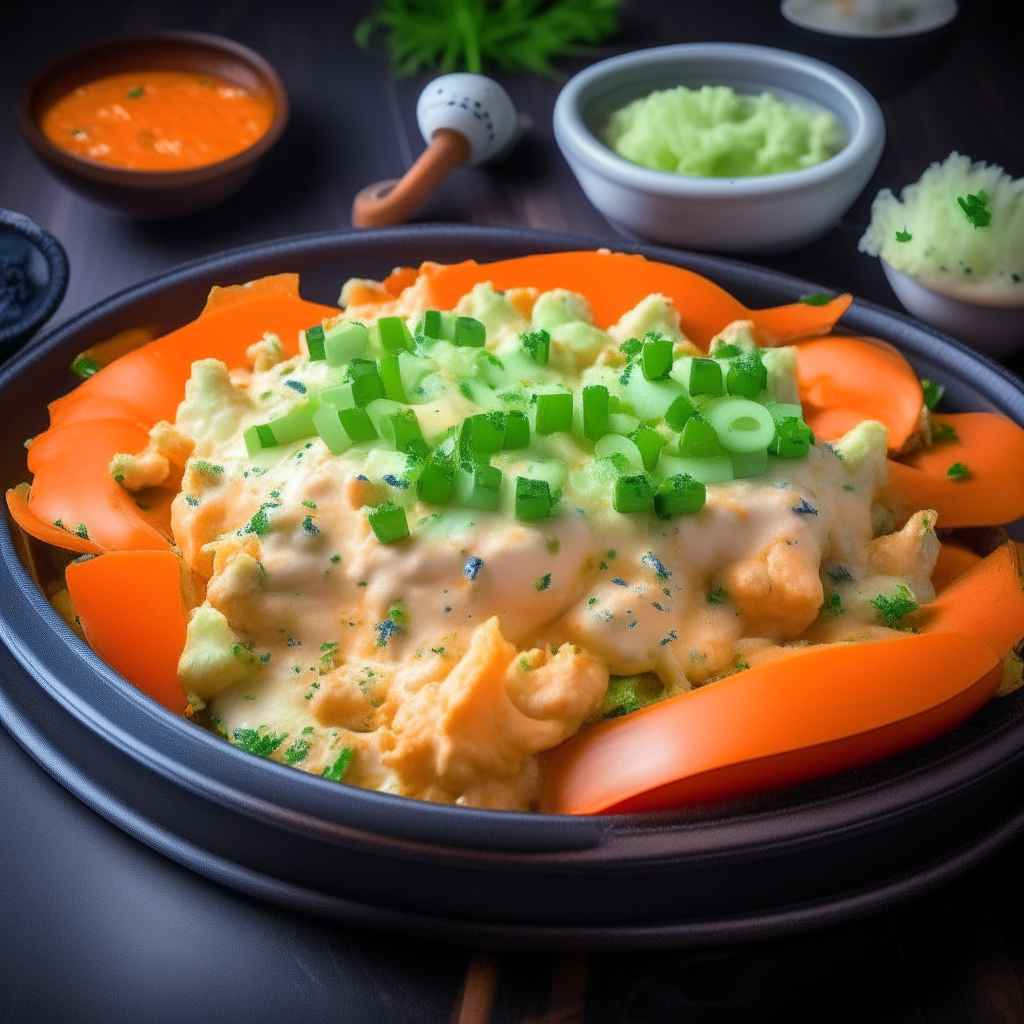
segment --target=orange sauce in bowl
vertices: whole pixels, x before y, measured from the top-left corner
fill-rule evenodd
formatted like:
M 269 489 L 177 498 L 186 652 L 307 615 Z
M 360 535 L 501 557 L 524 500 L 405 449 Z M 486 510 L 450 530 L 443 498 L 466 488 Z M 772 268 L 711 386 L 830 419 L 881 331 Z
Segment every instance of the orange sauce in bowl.
M 276 110 L 271 96 L 249 91 L 218 77 L 183 71 L 155 70 L 110 75 L 80 86 L 57 101 L 43 114 L 40 127 L 50 142 L 80 158 L 126 169 L 149 171 L 185 170 L 224 160 L 250 147 L 269 130 Z

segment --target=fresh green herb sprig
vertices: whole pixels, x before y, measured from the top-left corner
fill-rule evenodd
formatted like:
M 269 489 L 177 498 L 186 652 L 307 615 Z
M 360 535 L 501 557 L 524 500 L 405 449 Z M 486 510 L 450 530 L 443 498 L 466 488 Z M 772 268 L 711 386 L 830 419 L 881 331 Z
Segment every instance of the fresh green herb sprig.
M 408 77 L 428 68 L 444 73 L 463 70 L 480 74 L 489 63 L 507 72 L 525 72 L 545 76 L 553 76 L 552 58 L 581 52 L 584 46 L 596 44 L 618 31 L 618 0 L 377 0 L 376 9 L 356 27 L 355 40 L 362 48 L 369 48 L 376 33 L 386 33 L 386 46 L 393 71 L 399 77 Z
M 992 215 L 987 208 L 988 197 L 984 191 L 979 191 L 978 195 L 968 194 L 966 198 L 958 196 L 957 202 L 969 222 L 976 228 L 988 227 L 991 223 Z

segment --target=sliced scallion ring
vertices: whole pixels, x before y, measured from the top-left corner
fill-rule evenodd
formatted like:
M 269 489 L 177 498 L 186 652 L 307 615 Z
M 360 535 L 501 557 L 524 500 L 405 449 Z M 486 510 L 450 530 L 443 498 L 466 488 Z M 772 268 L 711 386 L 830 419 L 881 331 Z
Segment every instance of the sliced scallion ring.
M 732 453 L 747 453 L 767 449 L 775 433 L 775 423 L 770 412 L 762 405 L 752 400 L 741 398 L 725 398 L 708 404 L 703 414 L 713 427 L 723 448 Z

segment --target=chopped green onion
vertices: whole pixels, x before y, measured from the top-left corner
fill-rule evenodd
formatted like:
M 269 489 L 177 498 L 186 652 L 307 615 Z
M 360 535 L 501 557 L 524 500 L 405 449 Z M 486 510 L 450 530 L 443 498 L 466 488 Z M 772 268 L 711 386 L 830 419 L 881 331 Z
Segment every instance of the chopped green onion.
M 757 402 L 743 398 L 730 397 L 716 400 L 705 408 L 704 415 L 715 431 L 721 445 L 730 453 L 744 453 L 766 451 L 776 432 L 776 424 L 769 410 Z
M 767 386 L 767 370 L 758 353 L 750 353 L 735 360 L 730 364 L 726 376 L 726 387 L 728 394 L 749 399 L 755 399 Z
M 697 412 L 696 406 L 688 394 L 684 393 L 676 397 L 666 411 L 664 417 L 666 423 L 673 432 L 681 432 L 690 418 Z
M 817 306 L 828 304 L 833 298 L 826 293 L 815 293 L 801 296 L 799 300 L 800 302 L 808 305 Z
M 946 471 L 947 477 L 952 480 L 957 481 L 965 480 L 971 477 L 971 473 L 967 465 L 961 462 L 956 462 L 948 467 Z
M 100 364 L 94 359 L 84 353 L 76 357 L 71 366 L 71 371 L 81 378 L 86 379 L 98 372 L 101 368 Z
M 732 453 L 733 476 L 737 479 L 759 476 L 767 470 L 768 453 L 764 448 L 752 452 Z
M 504 415 L 499 412 L 491 412 L 467 417 L 463 422 L 460 434 L 461 444 L 475 457 L 487 457 L 501 451 L 505 447 L 506 429 L 506 420 Z
M 337 782 L 342 781 L 354 757 L 354 748 L 347 746 L 342 749 L 337 759 L 322 770 L 321 776 L 325 778 Z
M 541 436 L 559 432 L 571 432 L 572 425 L 573 396 L 571 392 L 558 392 L 537 395 L 536 410 L 536 433 Z
M 383 384 L 385 395 L 389 400 L 404 404 L 408 403 L 401 375 L 401 370 L 398 353 L 385 353 L 380 360 L 380 376 Z
M 369 346 L 369 332 L 364 324 L 352 321 L 345 321 L 335 325 L 325 332 L 324 344 L 326 361 L 330 367 L 338 367 L 347 363 L 353 358 L 364 354 Z
M 583 388 L 582 393 L 583 430 L 585 437 L 592 441 L 597 441 L 609 431 L 609 393 L 607 387 L 600 385 L 590 385 Z
M 550 350 L 550 336 L 548 331 L 543 329 L 533 332 L 524 333 L 519 336 L 520 344 L 534 362 L 544 365 L 548 363 Z
M 479 464 L 468 468 L 460 468 L 456 482 L 457 494 L 457 502 L 460 506 L 488 510 L 495 510 L 499 508 L 500 493 L 503 474 L 499 468 L 488 465 Z
M 483 323 L 471 317 L 458 317 L 455 322 L 455 333 L 454 337 L 455 345 L 461 347 L 484 347 L 486 340 L 486 329 Z
M 427 310 L 424 314 L 421 322 L 418 328 L 418 333 L 435 340 L 441 340 L 443 332 L 442 317 L 440 312 L 436 310 Z
M 404 508 L 392 501 L 388 501 L 378 506 L 367 514 L 367 518 L 372 529 L 379 542 L 383 544 L 392 544 L 409 536 L 408 524 Z
M 650 381 L 661 380 L 667 377 L 672 367 L 673 361 L 673 341 L 651 332 L 644 340 L 640 356 L 640 363 L 644 378 Z
M 706 500 L 706 486 L 686 473 L 672 476 L 661 481 L 654 495 L 654 505 L 656 513 L 663 520 L 676 515 L 697 513 L 704 507 Z
M 645 471 L 652 472 L 657 464 L 661 449 L 666 442 L 659 432 L 642 423 L 634 432 L 629 435 L 629 439 L 633 441 L 640 453 Z
M 448 501 L 450 495 L 455 473 L 455 464 L 451 459 L 431 457 L 426 463 L 416 483 L 417 493 L 421 500 L 428 503 L 437 504 L 442 504 Z
M 814 434 L 810 427 L 800 419 L 794 416 L 787 416 L 776 420 L 776 428 L 774 437 L 768 447 L 768 452 L 782 458 L 804 458 L 808 453 L 810 445 L 814 444 Z
M 362 407 L 377 399 L 386 397 L 386 392 L 376 361 L 354 358 L 349 363 L 345 380 L 351 383 L 352 397 L 355 406 Z
M 394 355 L 402 350 L 412 350 L 414 346 L 414 341 L 402 317 L 392 316 L 378 319 L 377 324 L 381 345 L 385 353 Z
M 654 508 L 654 497 L 649 480 L 644 474 L 618 477 L 615 482 L 613 498 L 613 506 L 617 512 L 624 513 L 644 512 Z
M 317 324 L 305 331 L 305 337 L 310 361 L 320 361 L 325 360 L 326 356 L 325 351 L 325 333 L 322 325 Z
M 732 458 L 727 455 L 713 457 L 691 458 L 663 454 L 659 460 L 658 473 L 664 478 L 685 473 L 705 485 L 723 482 L 734 479 Z
M 411 453 L 424 450 L 425 444 L 421 428 L 415 412 L 411 409 L 407 409 L 392 413 L 383 419 L 384 432 L 387 440 L 392 442 L 397 451 Z
M 735 344 L 729 343 L 723 343 L 715 347 L 713 341 L 712 346 L 712 350 L 710 354 L 714 358 L 721 360 L 731 359 L 740 356 L 744 354 L 744 350 Z
M 595 459 L 602 459 L 620 455 L 625 460 L 634 473 L 641 473 L 644 468 L 642 454 L 634 441 L 627 437 L 609 432 L 595 444 Z
M 244 433 L 243 437 L 248 454 L 251 458 L 264 449 L 275 447 L 279 444 L 269 424 L 262 424 L 249 427 Z
M 313 415 L 320 405 L 319 399 L 313 399 L 296 409 L 272 421 L 268 425 L 277 444 L 281 445 L 290 443 L 316 435 L 316 429 L 313 423 Z
M 700 415 L 694 415 L 687 421 L 680 437 L 679 448 L 680 455 L 690 458 L 708 458 L 723 455 L 723 450 L 714 426 Z
M 322 438 L 330 452 L 335 455 L 340 455 L 351 446 L 352 440 L 348 433 L 343 427 L 339 418 L 339 410 L 332 405 L 322 405 L 314 413 L 312 419 L 318 434 Z
M 530 444 L 530 432 L 529 421 L 525 413 L 516 410 L 506 413 L 505 432 L 503 446 L 504 450 L 513 450 L 525 448 Z
M 365 409 L 357 408 L 338 410 L 338 419 L 353 443 L 358 443 L 374 440 L 379 436 L 371 418 Z
M 923 378 L 921 381 L 925 405 L 929 410 L 933 410 L 937 405 L 943 396 L 945 389 L 942 385 L 936 384 L 931 381 Z
M 713 359 L 695 357 L 691 359 L 690 366 L 688 389 L 691 396 L 706 395 L 716 396 L 723 394 L 723 384 L 722 369 L 720 363 Z
M 548 481 L 519 476 L 516 481 L 515 502 L 515 517 L 520 520 L 531 521 L 542 519 L 551 515 L 555 502 L 550 490 Z

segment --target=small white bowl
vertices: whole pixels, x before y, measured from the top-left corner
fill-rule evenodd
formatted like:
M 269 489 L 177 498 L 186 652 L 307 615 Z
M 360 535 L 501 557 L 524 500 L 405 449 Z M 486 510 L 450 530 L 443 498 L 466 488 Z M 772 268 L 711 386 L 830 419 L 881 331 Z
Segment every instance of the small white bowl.
M 970 301 L 948 295 L 925 286 L 910 276 L 895 269 L 882 260 L 882 267 L 893 291 L 903 306 L 913 315 L 995 358 L 1005 358 L 1020 349 L 1024 343 L 1024 304 L 1008 305 L 995 299 Z
M 701 43 L 672 45 L 633 52 L 599 62 L 574 76 L 561 91 L 554 107 L 554 130 L 558 145 L 589 199 L 621 233 L 702 250 L 738 252 L 777 252 L 797 248 L 816 240 L 837 223 L 867 184 L 880 158 L 885 140 L 885 123 L 879 104 L 853 78 L 823 62 L 781 49 L 742 44 Z M 722 178 L 686 176 L 650 169 L 621 158 L 597 137 L 612 112 L 654 90 L 683 85 L 694 88 L 707 84 L 731 86 L 742 94 L 773 93 L 788 101 L 828 109 L 836 115 L 849 141 L 840 152 L 815 167 L 768 175 Z

